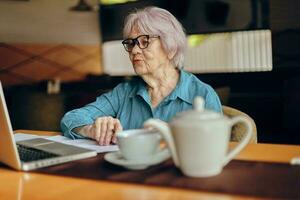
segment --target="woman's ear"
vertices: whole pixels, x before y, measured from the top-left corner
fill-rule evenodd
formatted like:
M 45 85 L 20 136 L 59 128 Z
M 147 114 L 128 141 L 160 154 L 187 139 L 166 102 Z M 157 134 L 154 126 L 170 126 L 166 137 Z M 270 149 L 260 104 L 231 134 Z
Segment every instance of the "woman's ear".
M 174 55 L 175 57 L 176 51 L 177 50 L 171 50 L 173 51 L 169 52 L 168 57 L 169 60 L 173 59 Z

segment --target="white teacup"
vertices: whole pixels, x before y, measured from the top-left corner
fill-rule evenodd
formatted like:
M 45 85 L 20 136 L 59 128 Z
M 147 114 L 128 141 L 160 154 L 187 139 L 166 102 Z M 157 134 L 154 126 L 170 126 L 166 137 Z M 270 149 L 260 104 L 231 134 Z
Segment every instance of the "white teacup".
M 148 159 L 152 157 L 161 151 L 160 146 L 161 135 L 155 130 L 139 129 L 134 129 L 130 130 L 126 130 L 121 132 L 118 132 L 116 136 L 117 138 L 119 148 L 122 155 L 125 159 L 130 160 L 144 160 Z

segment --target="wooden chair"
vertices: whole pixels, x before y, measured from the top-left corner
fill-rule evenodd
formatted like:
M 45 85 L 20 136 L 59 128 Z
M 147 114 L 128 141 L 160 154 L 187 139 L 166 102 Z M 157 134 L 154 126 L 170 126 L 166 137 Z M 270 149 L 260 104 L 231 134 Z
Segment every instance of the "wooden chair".
M 250 116 L 243 112 L 231 107 L 222 105 L 223 114 L 226 116 L 230 118 L 241 115 L 244 116 L 250 120 L 253 128 L 252 136 L 249 143 L 257 143 L 257 130 L 256 125 L 254 121 Z M 234 125 L 232 129 L 231 137 L 231 141 L 240 141 L 243 137 L 246 131 L 246 128 L 244 124 L 240 123 L 239 123 L 235 125 Z

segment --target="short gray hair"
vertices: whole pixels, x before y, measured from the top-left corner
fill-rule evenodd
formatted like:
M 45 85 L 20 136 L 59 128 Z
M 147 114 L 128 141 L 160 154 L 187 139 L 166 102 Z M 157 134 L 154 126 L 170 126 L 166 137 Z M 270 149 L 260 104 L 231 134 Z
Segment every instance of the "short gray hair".
M 123 37 L 128 39 L 128 37 L 134 26 L 135 26 L 144 34 L 159 35 L 161 39 L 162 45 L 164 49 L 167 54 L 174 52 L 174 56 L 170 61 L 178 68 L 183 67 L 184 57 L 185 52 L 186 48 L 186 36 L 183 28 L 180 22 L 168 11 L 164 9 L 156 7 L 147 7 L 143 9 L 136 10 L 128 15 L 125 20 L 123 31 Z

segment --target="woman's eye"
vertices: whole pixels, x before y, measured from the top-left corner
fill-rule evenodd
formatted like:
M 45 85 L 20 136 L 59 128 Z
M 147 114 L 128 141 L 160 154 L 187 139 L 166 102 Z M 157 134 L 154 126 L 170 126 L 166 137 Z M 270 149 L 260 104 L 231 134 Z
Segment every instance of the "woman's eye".
M 125 43 L 129 45 L 131 45 L 135 43 L 131 40 L 129 40 Z
M 134 45 L 135 44 L 131 41 L 127 41 L 125 44 L 128 48 L 132 48 Z
M 147 39 L 143 39 L 140 41 L 140 45 L 145 46 L 147 46 L 148 42 L 148 40 Z

